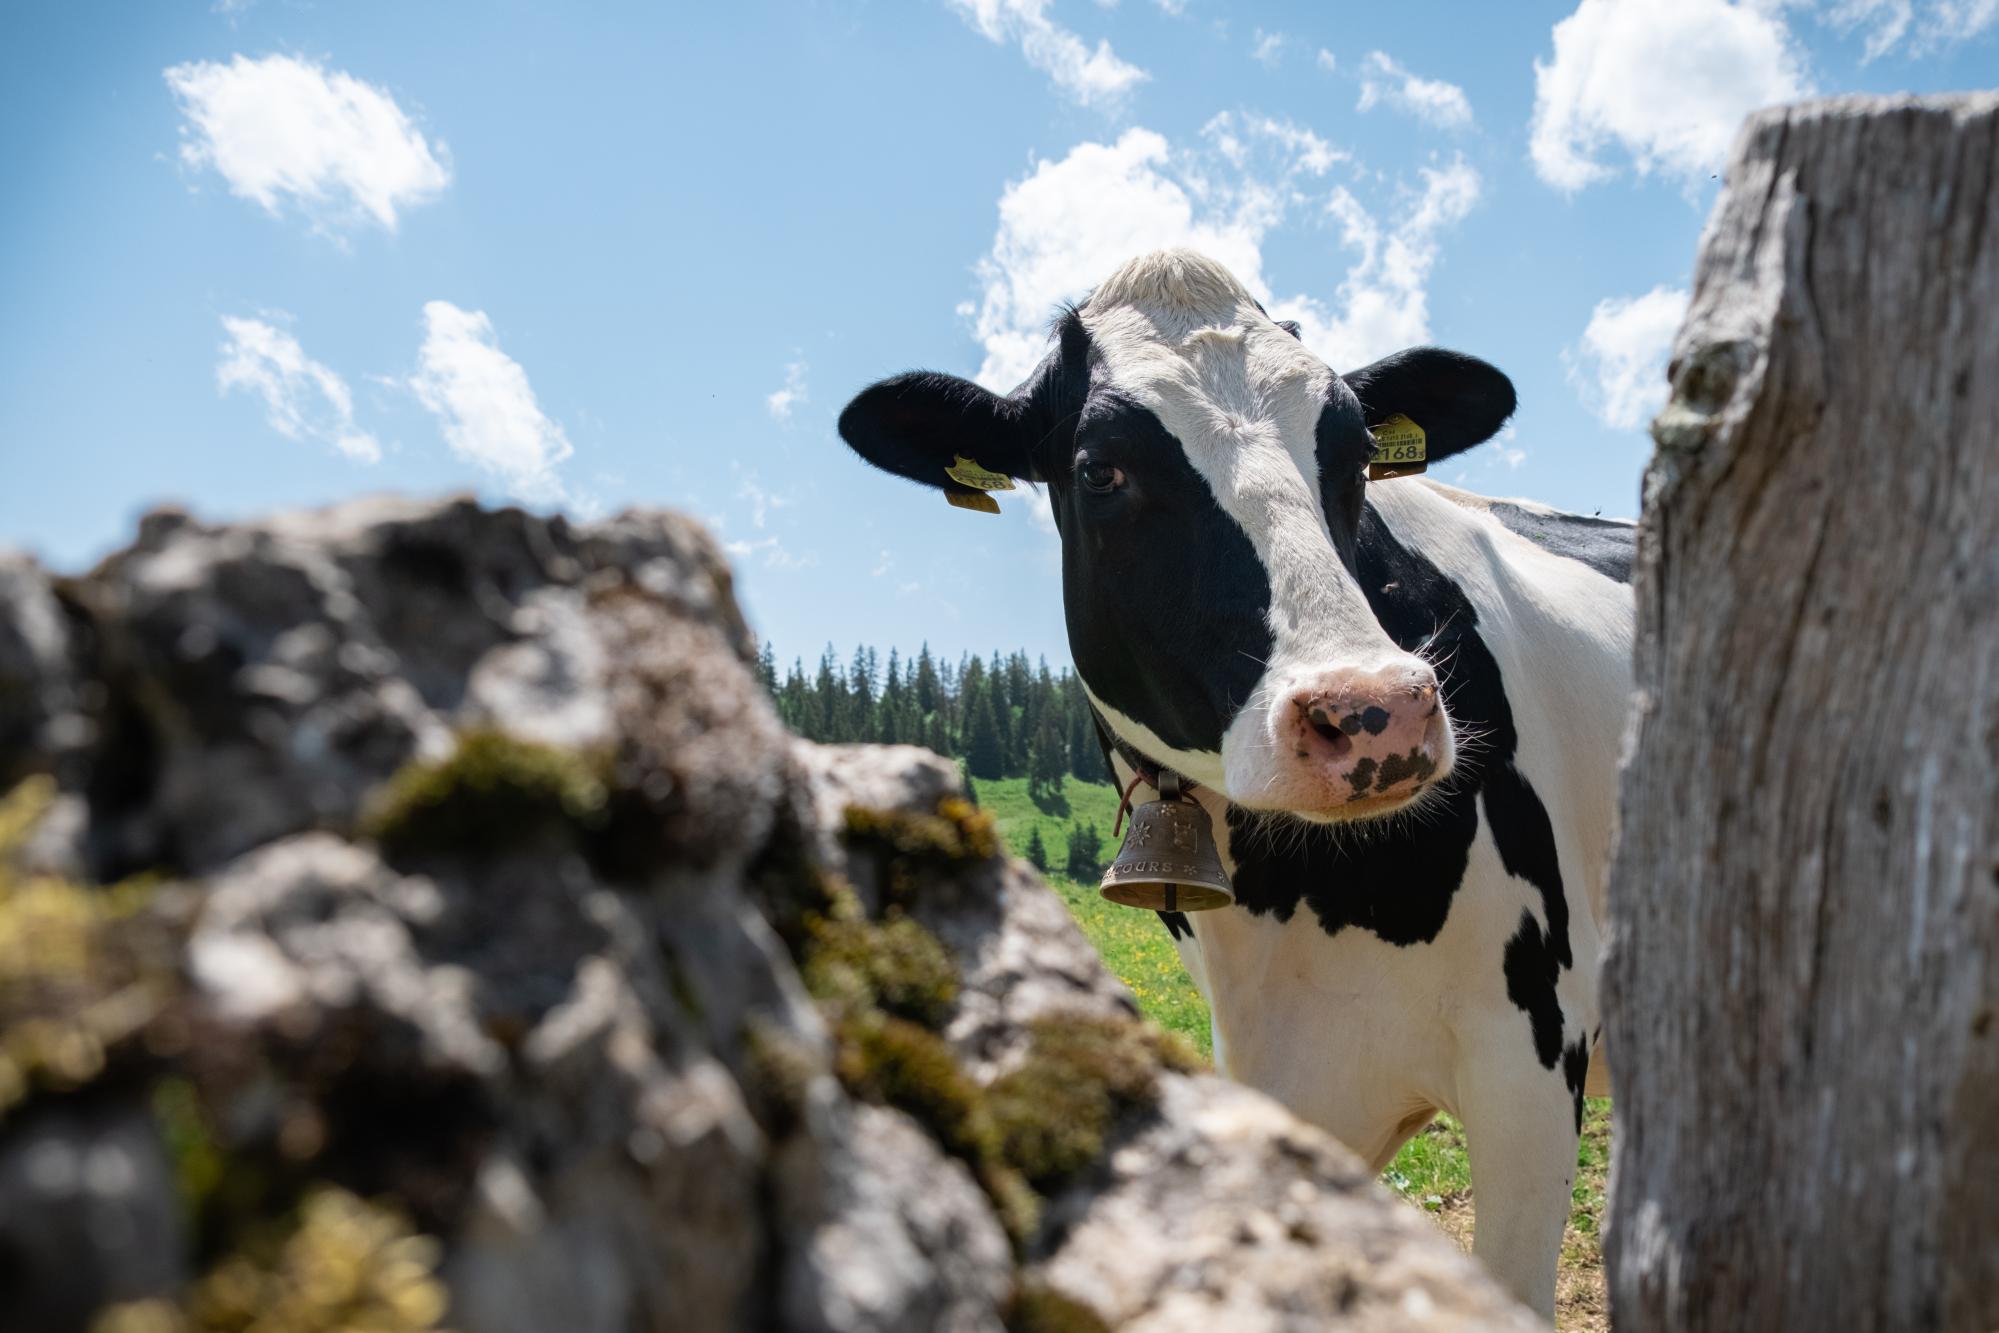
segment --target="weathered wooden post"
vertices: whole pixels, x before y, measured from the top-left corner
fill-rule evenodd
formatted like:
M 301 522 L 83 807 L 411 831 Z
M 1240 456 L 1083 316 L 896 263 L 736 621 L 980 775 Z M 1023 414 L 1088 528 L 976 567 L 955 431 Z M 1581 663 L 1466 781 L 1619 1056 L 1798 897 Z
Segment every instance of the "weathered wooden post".
M 1637 725 L 1621 788 L 1621 828 L 1613 872 L 1607 1033 L 1618 1115 L 1607 1266 L 1618 1330 L 1999 1329 L 1999 93 L 1920 99 L 1847 98 L 1767 111 L 1746 126 L 1701 249 L 1690 311 L 1674 350 L 1671 400 L 1655 423 L 1638 572 Z

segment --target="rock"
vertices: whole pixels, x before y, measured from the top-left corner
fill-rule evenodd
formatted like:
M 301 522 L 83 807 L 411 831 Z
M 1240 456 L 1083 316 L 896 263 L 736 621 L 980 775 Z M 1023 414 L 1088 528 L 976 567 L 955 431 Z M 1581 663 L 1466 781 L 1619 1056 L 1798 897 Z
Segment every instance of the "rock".
M 246 1290 L 307 1328 L 358 1301 L 378 1327 L 501 1333 L 650 1329 L 987 1330 L 1069 1327 L 1516 1328 L 1529 1323 L 1470 1260 L 1370 1181 L 1352 1157 L 1263 1098 L 1202 1072 L 1138 1014 L 1051 893 L 961 798 L 954 765 L 910 747 L 816 747 L 786 736 L 749 668 L 753 649 L 714 543 L 683 518 L 634 512 L 585 527 L 461 501 L 372 500 L 241 525 L 207 525 L 174 510 L 148 515 L 133 546 L 59 589 L 30 561 L 0 559 L 0 736 L 14 789 L 0 815 L 0 1269 L 10 1329 L 72 1329 L 102 1307 L 106 1328 L 210 1328 Z
M 6 1301 L 9 1327 L 58 1329 L 81 1328 L 103 1304 L 158 1295 L 184 1279 L 181 1206 L 157 1127 L 143 1106 L 126 1101 L 85 1099 L 72 1103 L 34 1107 L 9 1117 L 0 1150 L 0 1250 L 8 1274 L 34 1277 L 12 1283 Z
M 86 739 L 76 694 L 81 681 L 72 666 L 73 643 L 69 625 L 46 573 L 27 556 L 0 548 L 0 784 L 11 785 L 30 772 L 37 760 L 45 764 L 57 762 Z
M 1050 1284 L 1087 1302 L 1114 1326 L 1140 1333 L 1270 1333 L 1337 1328 L 1359 1330 L 1537 1328 L 1539 1321 L 1493 1295 L 1477 1262 L 1449 1245 L 1437 1246 L 1434 1227 L 1407 1205 L 1387 1207 L 1357 1159 L 1259 1094 L 1212 1078 L 1174 1078 L 1164 1090 L 1160 1118 L 1111 1155 L 1108 1178 L 1094 1189 L 1059 1201 L 1068 1236 L 1042 1269 Z

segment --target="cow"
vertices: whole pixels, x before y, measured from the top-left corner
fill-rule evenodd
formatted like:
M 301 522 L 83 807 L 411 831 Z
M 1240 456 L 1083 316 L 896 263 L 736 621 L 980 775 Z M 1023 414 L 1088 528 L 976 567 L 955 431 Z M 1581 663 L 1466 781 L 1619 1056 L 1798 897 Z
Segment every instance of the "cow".
M 1058 318 L 1045 361 L 1010 396 L 930 371 L 897 375 L 863 390 L 841 413 L 839 434 L 869 464 L 957 496 L 1007 477 L 1042 484 L 1059 534 L 1065 619 L 1075 668 L 1109 735 L 1117 778 L 1147 800 L 1165 771 L 1178 775 L 1212 816 L 1237 901 L 1221 910 L 1161 916 L 1212 1013 L 1214 1059 L 1225 1074 L 1267 1092 L 1350 1146 L 1377 1172 L 1441 1109 L 1465 1124 L 1476 1209 L 1474 1252 L 1526 1304 L 1550 1315 L 1585 1096 L 1608 1092 L 1597 997 L 1616 768 L 1630 685 L 1632 525 L 1482 497 L 1420 477 L 1369 480 L 1374 430 L 1400 416 L 1423 430 L 1430 464 L 1489 440 L 1516 408 L 1508 377 L 1475 357 L 1423 346 L 1336 374 L 1221 265 L 1187 250 L 1134 258 Z

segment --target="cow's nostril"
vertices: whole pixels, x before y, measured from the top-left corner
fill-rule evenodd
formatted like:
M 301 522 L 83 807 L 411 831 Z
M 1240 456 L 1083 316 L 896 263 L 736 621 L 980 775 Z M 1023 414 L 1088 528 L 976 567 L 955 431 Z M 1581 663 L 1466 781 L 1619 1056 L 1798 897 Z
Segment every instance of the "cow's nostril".
M 1310 726 L 1330 747 L 1335 757 L 1342 756 L 1351 750 L 1353 743 L 1348 734 L 1342 728 L 1338 719 L 1322 705 L 1315 704 L 1307 709 L 1307 721 Z

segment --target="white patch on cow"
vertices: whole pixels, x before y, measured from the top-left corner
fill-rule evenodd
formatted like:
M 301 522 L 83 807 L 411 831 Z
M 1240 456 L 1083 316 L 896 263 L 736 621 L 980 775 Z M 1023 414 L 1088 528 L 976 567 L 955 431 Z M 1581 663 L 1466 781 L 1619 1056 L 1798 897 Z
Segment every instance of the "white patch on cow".
M 1239 802 L 1267 807 L 1265 793 L 1293 774 L 1288 747 L 1279 744 L 1277 721 L 1293 692 L 1310 686 L 1332 669 L 1370 673 L 1417 662 L 1386 635 L 1332 544 L 1320 495 L 1315 429 L 1336 377 L 1328 366 L 1260 310 L 1251 294 L 1222 266 L 1192 251 L 1168 249 L 1132 260 L 1095 289 L 1081 315 L 1111 385 L 1154 413 L 1176 439 L 1223 509 L 1246 533 L 1269 578 L 1273 651 L 1258 687 L 1223 736 L 1220 789 Z M 1165 759 L 1132 729 L 1118 731 L 1141 750 Z
M 1146 725 L 1107 704 L 1083 681 L 1084 693 L 1112 731 L 1144 756 L 1193 781 L 1216 790 L 1225 790 L 1222 757 L 1215 752 L 1185 750 L 1169 745 Z

